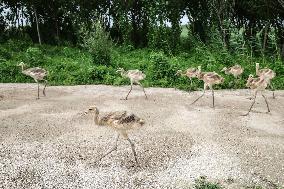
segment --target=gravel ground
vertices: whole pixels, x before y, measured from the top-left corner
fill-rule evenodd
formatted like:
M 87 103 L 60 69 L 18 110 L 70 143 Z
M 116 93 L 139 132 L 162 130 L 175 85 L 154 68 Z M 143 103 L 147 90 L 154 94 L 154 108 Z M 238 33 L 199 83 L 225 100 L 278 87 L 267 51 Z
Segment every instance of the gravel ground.
M 248 98 L 250 94 L 248 90 L 224 90 L 215 92 L 216 109 L 211 108 L 211 96 L 209 92 L 199 101 L 194 105 L 189 105 L 201 92 L 189 93 L 173 89 L 153 88 L 146 88 L 149 99 L 145 101 L 143 91 L 136 87 L 131 94 L 128 101 L 120 100 L 128 92 L 129 86 L 119 87 L 101 85 L 93 86 L 65 86 L 47 87 L 47 96 L 36 101 L 37 84 L 0 84 L 0 188 L 139 188 L 188 188 L 199 176 L 206 176 L 208 180 L 221 183 L 226 188 L 245 188 L 246 186 L 261 185 L 265 188 L 275 188 L 279 186 L 284 186 L 284 91 L 276 91 L 276 99 L 272 99 L 272 94 L 267 91 L 268 100 L 271 106 L 272 113 L 266 114 L 266 106 L 261 96 L 257 98 L 257 102 L 251 114 L 245 117 L 240 115 L 245 113 L 251 102 Z M 114 144 L 115 132 L 109 128 L 95 126 L 90 116 L 84 116 L 80 114 L 95 103 L 102 111 L 128 110 L 147 120 L 145 126 L 139 130 L 133 131 L 130 135 L 136 146 L 140 167 L 136 167 L 129 143 L 121 139 L 117 151 L 98 162 L 98 158 Z

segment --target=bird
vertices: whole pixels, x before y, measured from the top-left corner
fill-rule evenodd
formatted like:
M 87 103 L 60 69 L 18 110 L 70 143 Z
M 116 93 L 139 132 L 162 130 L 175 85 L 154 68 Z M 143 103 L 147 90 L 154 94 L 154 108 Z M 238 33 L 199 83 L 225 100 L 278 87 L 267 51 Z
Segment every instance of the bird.
M 226 72 L 224 73 L 228 75 L 231 74 L 236 78 L 237 78 L 242 74 L 244 70 L 241 66 L 237 64 L 238 65 L 235 65 L 231 67 L 227 68 L 228 67 L 224 67 L 221 71 Z
M 268 82 L 268 86 L 272 89 L 273 93 L 273 99 L 275 99 L 274 88 L 271 81 L 275 76 L 276 78 L 276 73 L 272 70 L 267 68 L 263 69 L 259 69 L 259 63 L 256 63 L 256 75 L 260 77 L 265 77 L 266 81 Z
M 217 74 L 218 73 L 212 72 L 201 72 L 201 66 L 198 66 L 198 69 L 196 73 L 198 79 L 203 81 L 204 83 L 204 89 L 202 95 L 200 96 L 194 101 L 190 104 L 193 104 L 199 100 L 200 98 L 204 96 L 205 92 L 208 87 L 210 88 L 212 92 L 213 104 L 213 108 L 215 107 L 214 100 L 214 94 L 213 85 L 218 84 L 220 84 L 224 82 L 224 78 Z
M 130 114 L 126 111 L 121 111 L 107 112 L 102 115 L 97 107 L 97 106 L 94 105 L 89 107 L 89 109 L 84 113 L 87 114 L 93 114 L 94 118 L 94 121 L 97 126 L 105 126 L 109 127 L 113 129 L 117 132 L 117 134 L 114 147 L 110 149 L 110 150 L 99 159 L 99 161 L 114 151 L 117 150 L 117 143 L 120 136 L 121 135 L 126 140 L 130 143 L 131 147 L 135 160 L 136 164 L 139 165 L 138 163 L 137 154 L 135 150 L 134 144 L 129 137 L 127 133 L 133 130 L 141 128 L 145 123 L 144 119 L 139 118 L 139 117 L 132 113 Z
M 262 96 L 265 100 L 267 107 L 267 113 L 271 112 L 266 98 L 263 93 L 269 84 L 269 79 L 265 78 L 267 77 L 262 77 L 254 78 L 252 74 L 250 74 L 247 80 L 246 86 L 253 90 L 253 101 L 248 111 L 244 116 L 247 116 L 250 112 L 252 108 L 255 103 L 256 97 L 258 92 L 260 91 L 262 95 Z
M 133 84 L 135 85 L 136 84 L 141 86 L 142 88 L 146 99 L 148 98 L 145 92 L 145 90 L 141 83 L 139 82 L 147 77 L 146 76 L 142 71 L 141 71 L 137 69 L 135 70 L 130 70 L 126 71 L 122 68 L 118 68 L 116 72 L 121 74 L 122 77 L 125 77 L 130 79 L 131 87 L 127 95 L 124 99 L 124 100 L 128 100 L 127 99 L 129 95 L 132 90 Z
M 25 69 L 23 68 L 27 65 L 23 62 L 21 62 L 17 65 L 21 67 L 22 71 L 23 74 L 29 76 L 33 78 L 38 85 L 38 95 L 37 99 L 39 99 L 39 81 L 44 81 L 45 83 L 43 91 L 43 95 L 46 96 L 45 91 L 45 89 L 47 85 L 47 81 L 48 80 L 44 79 L 48 74 L 48 73 L 45 69 L 38 67 L 31 68 Z
M 221 72 L 225 72 L 226 75 L 230 75 L 230 74 L 234 76 L 236 78 L 234 79 L 239 79 L 239 78 L 243 72 L 244 70 L 241 66 L 237 64 L 238 65 L 235 65 L 231 67 L 227 68 L 228 67 L 224 67 L 221 71 Z M 235 84 L 237 83 L 236 81 Z
M 190 88 L 192 88 L 192 78 L 198 77 L 197 76 L 196 74 L 197 70 L 196 68 L 188 68 L 188 69 L 184 71 L 180 70 L 177 70 L 176 75 L 179 76 L 187 76 L 190 80 L 191 84 L 190 82 Z M 191 92 L 189 89 L 189 93 Z

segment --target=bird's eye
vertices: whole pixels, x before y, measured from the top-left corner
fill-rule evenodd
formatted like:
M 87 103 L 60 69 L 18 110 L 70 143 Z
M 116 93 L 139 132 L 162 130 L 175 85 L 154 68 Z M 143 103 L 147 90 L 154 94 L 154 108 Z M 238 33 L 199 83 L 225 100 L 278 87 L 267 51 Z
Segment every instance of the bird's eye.
M 89 108 L 89 110 L 94 110 L 91 108 Z

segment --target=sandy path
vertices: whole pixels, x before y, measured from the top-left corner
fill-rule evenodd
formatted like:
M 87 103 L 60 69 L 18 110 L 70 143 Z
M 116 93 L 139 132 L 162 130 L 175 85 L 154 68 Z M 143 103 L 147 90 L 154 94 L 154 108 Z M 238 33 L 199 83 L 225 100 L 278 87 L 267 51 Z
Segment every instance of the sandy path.
M 216 109 L 211 109 L 211 94 L 209 93 L 194 105 L 189 105 L 201 92 L 189 93 L 173 89 L 151 88 L 146 89 L 150 100 L 144 100 L 143 92 L 139 89 L 135 88 L 128 101 L 119 100 L 128 92 L 128 86 L 118 87 L 100 85 L 96 86 L 48 87 L 47 92 L 47 97 L 36 101 L 36 84 L 0 84 L 0 94 L 4 96 L 0 101 L 0 188 L 185 188 L 191 185 L 195 179 L 201 176 L 207 176 L 209 180 L 221 182 L 226 188 L 240 188 L 251 185 L 259 184 L 267 188 L 273 188 L 284 185 L 284 91 L 277 91 L 275 100 L 271 98 L 271 93 L 267 92 L 268 99 L 273 113 L 265 114 L 266 108 L 263 98 L 259 96 L 254 110 L 248 117 L 239 116 L 245 113 L 251 102 L 247 98 L 249 94 L 248 90 L 228 91 L 216 91 Z M 120 140 L 118 151 L 105 158 L 99 163 L 95 162 L 102 153 L 113 145 L 115 133 L 110 129 L 94 126 L 90 117 L 79 114 L 95 103 L 102 111 L 127 110 L 135 113 L 146 120 L 146 124 L 144 128 L 131 134 L 131 138 L 135 142 L 141 168 L 135 168 L 130 146 L 126 141 Z

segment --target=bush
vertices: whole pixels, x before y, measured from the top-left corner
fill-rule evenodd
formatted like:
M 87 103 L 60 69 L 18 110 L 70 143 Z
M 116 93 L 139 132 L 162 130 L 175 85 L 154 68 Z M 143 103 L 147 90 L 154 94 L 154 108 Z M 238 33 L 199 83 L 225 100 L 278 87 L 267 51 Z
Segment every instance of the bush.
M 176 68 L 175 64 L 170 64 L 168 58 L 164 54 L 160 52 L 161 53 L 154 53 L 150 55 L 150 58 L 152 62 L 151 75 L 152 81 L 155 81 L 155 84 L 160 85 L 163 87 L 169 86 L 173 86 L 177 78 L 175 74 L 177 70 L 177 66 Z
M 81 33 L 82 45 L 83 47 L 91 53 L 93 59 L 93 63 L 95 64 L 110 65 L 111 63 L 111 50 L 112 44 L 110 40 L 109 39 L 109 35 L 104 29 L 100 22 L 96 22 L 95 24 L 91 25 L 91 28 L 87 30 L 86 26 L 82 26 L 80 33 Z

